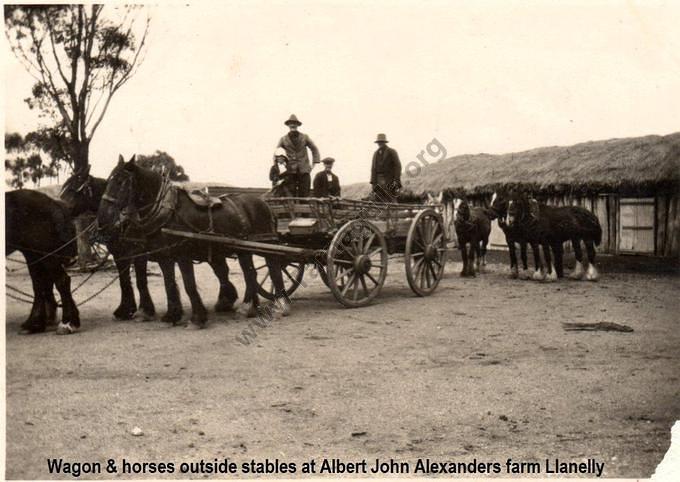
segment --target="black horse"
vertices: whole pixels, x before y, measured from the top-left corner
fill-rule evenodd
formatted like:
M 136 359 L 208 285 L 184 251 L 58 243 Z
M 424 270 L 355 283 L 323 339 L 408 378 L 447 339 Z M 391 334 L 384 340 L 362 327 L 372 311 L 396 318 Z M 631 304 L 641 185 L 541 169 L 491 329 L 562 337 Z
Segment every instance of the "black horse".
M 145 320 L 152 320 L 155 316 L 155 307 L 148 289 L 147 268 L 148 258 L 144 253 L 144 244 L 110 238 L 106 244 L 107 249 L 112 256 L 119 274 L 119 280 L 121 295 L 121 301 L 113 313 L 115 318 L 119 320 L 127 320 L 132 319 L 137 311 L 135 296 L 131 281 L 130 270 L 131 263 L 134 267 L 136 283 L 139 294 L 139 307 Z M 106 187 L 106 180 L 89 175 L 89 165 L 86 170 L 77 171 L 64 183 L 60 196 L 69 208 L 73 218 L 85 213 L 96 214 Z
M 226 257 L 237 254 L 246 282 L 244 302 L 249 305 L 247 315 L 252 318 L 258 314 L 257 275 L 253 265 L 252 254 L 243 252 L 235 253 L 221 243 L 206 243 L 170 236 L 161 232 L 162 228 L 201 233 L 214 233 L 236 238 L 277 239 L 272 214 L 267 204 L 259 198 L 247 195 L 230 197 L 220 201 L 206 200 L 207 206 L 200 207 L 190 198 L 189 193 L 172 185 L 168 179 L 155 172 L 139 167 L 134 161 L 134 157 L 126 164 L 120 156 L 118 164 L 111 173 L 97 215 L 98 224 L 105 238 L 125 230 L 126 235 L 143 238 L 147 248 L 155 253 L 152 258 L 158 262 L 163 273 L 168 301 L 168 311 L 163 321 L 177 322 L 181 316 L 181 304 L 176 286 L 174 267 L 175 262 L 179 265 L 185 289 L 192 303 L 192 326 L 203 327 L 208 316 L 197 289 L 192 261 L 208 262 L 219 279 L 227 282 L 220 284 L 220 300 L 233 305 L 236 290 L 228 280 Z M 284 315 L 288 314 L 290 301 L 286 299 L 279 258 L 274 256 L 265 256 Z
M 530 242 L 528 236 L 519 225 L 509 226 L 507 222 L 507 212 L 510 195 L 506 193 L 494 193 L 489 210 L 491 220 L 497 219 L 499 227 L 503 230 L 509 251 L 511 271 L 511 277 L 516 278 L 527 279 L 531 277 L 528 271 L 527 249 L 527 245 L 530 244 L 533 252 L 535 267 L 535 276 L 538 277 L 542 271 L 543 267 L 540 255 L 540 250 L 539 245 L 535 240 Z M 520 258 L 522 263 L 523 269 L 521 273 L 519 271 L 516 249 L 516 244 L 520 245 Z
M 563 243 L 571 240 L 577 262 L 576 266 L 570 277 L 574 279 L 580 279 L 584 277 L 592 282 L 600 278 L 595 265 L 595 246 L 601 244 L 602 230 L 596 215 L 585 209 L 577 206 L 569 206 L 555 207 L 540 203 L 526 194 L 514 195 L 508 205 L 508 226 L 517 226 L 525 231 L 529 239 L 542 245 L 548 272 L 546 280 L 552 281 L 559 277 L 563 277 Z M 581 247 L 581 240 L 585 244 L 588 258 L 584 259 Z M 554 270 L 551 258 L 551 248 L 555 257 Z M 584 265 L 589 265 L 585 271 Z
M 475 276 L 475 254 L 477 255 L 476 268 L 478 272 L 485 264 L 485 258 L 491 227 L 491 223 L 489 214 L 486 208 L 480 207 L 470 207 L 467 200 L 463 199 L 455 202 L 456 210 L 456 214 L 454 225 L 456 232 L 459 248 L 461 252 L 463 263 L 463 268 L 460 274 L 462 276 Z
M 62 319 L 57 328 L 57 334 L 70 334 L 76 332 L 80 327 L 79 313 L 71 294 L 70 279 L 64 268 L 77 254 L 75 229 L 66 205 L 40 192 L 31 190 L 18 190 L 5 193 L 5 236 L 6 256 L 18 250 L 24 255 L 31 278 L 34 295 L 33 305 L 28 318 L 21 326 L 23 332 L 34 333 L 45 331 L 47 325 L 55 322 L 57 305 L 53 292 L 55 284 L 60 295 L 62 306 Z

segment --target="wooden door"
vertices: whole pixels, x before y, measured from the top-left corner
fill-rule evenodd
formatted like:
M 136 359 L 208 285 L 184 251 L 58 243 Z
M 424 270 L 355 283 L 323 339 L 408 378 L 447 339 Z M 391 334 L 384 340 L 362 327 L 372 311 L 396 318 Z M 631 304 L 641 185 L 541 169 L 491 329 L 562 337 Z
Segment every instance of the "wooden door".
M 655 254 L 655 202 L 654 198 L 621 198 L 619 204 L 619 247 L 619 252 L 624 253 Z

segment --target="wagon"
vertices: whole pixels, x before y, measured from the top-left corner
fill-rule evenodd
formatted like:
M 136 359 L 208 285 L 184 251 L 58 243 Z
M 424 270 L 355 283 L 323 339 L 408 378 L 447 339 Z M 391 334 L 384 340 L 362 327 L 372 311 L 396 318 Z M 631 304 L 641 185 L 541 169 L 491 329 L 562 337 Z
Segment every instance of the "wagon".
M 435 291 L 443 275 L 446 258 L 447 237 L 439 206 L 388 203 L 330 198 L 306 198 L 285 197 L 265 199 L 273 213 L 277 237 L 266 242 L 235 239 L 207 233 L 189 233 L 164 229 L 165 233 L 211 242 L 223 243 L 236 250 L 248 251 L 256 255 L 277 255 L 284 259 L 282 266 L 286 293 L 289 297 L 304 281 L 305 272 L 316 271 L 338 301 L 346 307 L 360 307 L 369 304 L 379 293 L 385 281 L 390 254 L 403 254 L 406 277 L 411 290 L 418 296 L 428 296 Z M 256 263 L 260 294 L 270 300 L 274 300 L 274 287 L 269 275 L 266 262 Z

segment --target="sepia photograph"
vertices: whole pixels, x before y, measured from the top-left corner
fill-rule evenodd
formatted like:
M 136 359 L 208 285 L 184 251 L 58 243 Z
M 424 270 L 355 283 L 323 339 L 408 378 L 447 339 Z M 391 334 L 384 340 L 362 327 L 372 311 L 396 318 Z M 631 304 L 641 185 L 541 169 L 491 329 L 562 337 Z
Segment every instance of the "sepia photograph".
M 680 2 L 654 1 L 233 0 L 191 1 L 4 4 L 2 110 L 5 130 L 4 225 L 4 443 L 0 469 L 5 480 L 309 478 L 551 478 L 680 480 L 680 19 Z

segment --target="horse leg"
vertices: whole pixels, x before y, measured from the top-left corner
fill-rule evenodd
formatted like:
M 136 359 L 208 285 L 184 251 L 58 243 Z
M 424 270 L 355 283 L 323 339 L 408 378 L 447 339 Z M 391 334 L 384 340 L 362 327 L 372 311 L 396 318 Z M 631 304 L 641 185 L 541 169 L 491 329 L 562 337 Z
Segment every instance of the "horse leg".
M 589 281 L 598 281 L 599 277 L 599 274 L 595 266 L 594 262 L 596 254 L 593 240 L 586 240 L 585 243 L 587 251 L 589 263 L 586 275 L 586 279 Z
M 548 243 L 543 243 L 543 251 L 545 259 L 547 270 L 547 274 L 544 280 L 548 282 L 552 282 L 557 280 L 557 276 L 553 265 L 551 251 L 551 245 Z
M 56 325 L 57 313 L 57 309 L 58 305 L 54 296 L 53 288 L 53 284 L 51 281 L 44 293 L 44 300 L 46 316 L 46 325 L 51 326 Z
M 475 248 L 474 242 L 473 244 L 471 241 L 469 249 L 468 266 L 468 275 L 472 277 L 476 277 L 474 265 L 475 267 L 475 251 L 479 247 Z
M 459 247 L 459 248 L 461 252 L 462 261 L 463 265 L 461 273 L 460 271 L 460 276 L 463 277 L 467 276 L 468 272 L 467 263 L 468 265 L 468 259 L 466 243 L 462 242 Z
M 139 308 L 141 309 L 143 318 L 146 321 L 152 321 L 155 317 L 155 307 L 148 288 L 148 275 L 147 271 L 148 259 L 145 257 L 136 257 L 133 262 L 135 271 L 136 284 L 140 297 Z
M 486 257 L 488 241 L 488 237 L 486 237 L 482 239 L 481 246 L 481 266 L 485 267 L 486 265 Z
M 192 314 L 188 328 L 204 328 L 207 320 L 207 311 L 203 303 L 197 288 L 196 283 L 193 265 L 192 261 L 189 259 L 180 259 L 178 263 L 182 277 L 185 290 L 190 299 L 192 308 Z
M 33 258 L 26 257 L 34 295 L 32 307 L 29 316 L 20 326 L 22 333 L 32 334 L 44 331 L 46 327 L 46 306 L 45 297 L 46 290 L 52 286 L 52 283 L 48 281 L 47 275 L 41 265 L 42 263 L 36 264 Z
M 218 300 L 215 306 L 215 312 L 229 312 L 234 310 L 234 304 L 238 298 L 237 290 L 236 289 L 229 279 L 229 269 L 226 259 L 222 257 L 215 257 L 210 261 L 210 265 L 215 275 L 218 279 L 220 283 L 220 287 L 219 291 Z
M 245 315 L 249 318 L 257 317 L 257 309 L 259 302 L 257 295 L 257 275 L 253 264 L 252 255 L 246 254 L 239 254 L 238 258 L 244 277 L 246 285 L 246 292 L 244 298 L 244 304 L 249 304 Z
M 518 278 L 518 263 L 516 253 L 516 249 L 515 242 L 506 236 L 506 243 L 508 247 L 510 259 L 510 278 L 514 279 Z
M 531 275 L 528 268 L 527 251 L 527 241 L 520 241 L 520 253 L 523 269 L 519 279 L 529 279 Z
M 158 262 L 163 275 L 167 301 L 167 312 L 162 318 L 163 323 L 164 322 L 175 324 L 181 320 L 183 314 L 183 310 L 180 297 L 175 278 L 175 263 L 174 261 L 166 259 Z
M 57 259 L 48 268 L 53 275 L 54 283 L 61 297 L 62 311 L 62 318 L 57 328 L 56 335 L 62 335 L 73 334 L 80 329 L 79 311 L 72 297 L 71 291 L 70 278 L 63 267 Z
M 482 265 L 482 250 L 481 246 L 482 242 L 481 240 L 476 240 L 473 245 L 476 258 L 475 266 L 476 270 L 477 273 L 481 273 Z
M 576 262 L 574 269 L 568 278 L 575 280 L 579 280 L 583 279 L 585 272 L 583 262 L 583 253 L 581 247 L 580 238 L 572 238 L 572 246 L 575 254 Z
M 532 242 L 531 245 L 534 256 L 535 267 L 535 271 L 532 277 L 533 280 L 540 281 L 545 278 L 545 271 L 540 252 L 540 246 L 538 243 Z
M 128 320 L 132 319 L 137 309 L 134 292 L 131 284 L 130 269 L 131 261 L 128 259 L 121 260 L 114 257 L 114 261 L 119 274 L 119 281 L 121 293 L 121 300 L 119 305 L 113 312 L 115 319 L 120 320 Z
M 290 313 L 290 300 L 285 291 L 285 287 L 282 274 L 281 261 L 278 256 L 265 256 L 266 261 L 271 278 L 274 285 L 275 293 L 275 300 L 276 308 L 280 310 L 282 316 L 288 316 Z
M 553 245 L 553 249 L 555 261 L 555 270 L 558 278 L 564 278 L 563 265 L 563 245 L 561 242 L 557 242 Z

